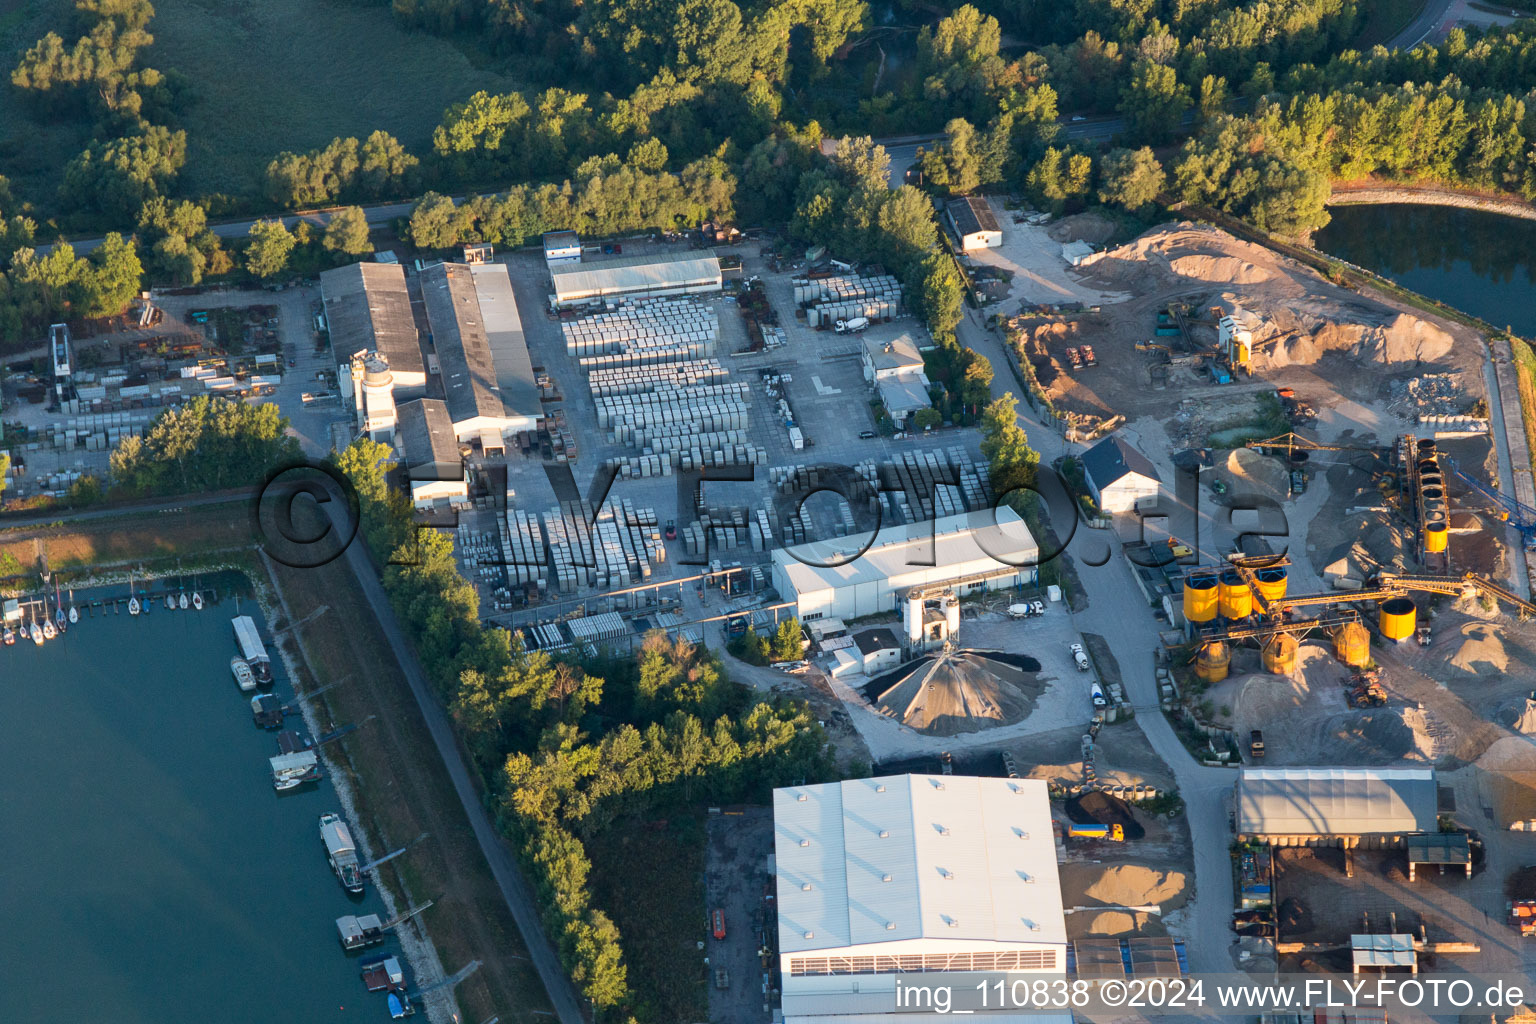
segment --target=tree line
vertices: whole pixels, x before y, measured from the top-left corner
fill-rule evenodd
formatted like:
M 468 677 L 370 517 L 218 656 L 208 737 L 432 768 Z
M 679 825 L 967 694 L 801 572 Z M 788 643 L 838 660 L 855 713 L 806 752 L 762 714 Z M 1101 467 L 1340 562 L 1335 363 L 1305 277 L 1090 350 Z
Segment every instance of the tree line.
M 514 840 L 541 899 L 546 927 L 581 994 L 592 1000 L 602 1020 L 649 1019 L 635 987 L 648 985 L 644 978 L 631 979 L 618 929 L 609 914 L 593 902 L 586 845 L 592 836 L 622 818 L 697 808 L 700 802 L 764 798 L 773 786 L 832 776 L 825 736 L 802 701 L 762 700 L 730 681 L 709 651 L 655 632 L 646 638 L 638 657 L 593 661 L 524 650 L 508 631 L 480 625 L 475 589 L 456 570 L 451 539 L 438 531 L 413 531 L 407 503 L 386 482 L 392 466 L 388 447 L 362 438 L 336 457 L 337 465 L 359 491 L 363 535 L 383 569 L 385 587 L 498 810 L 498 826 Z

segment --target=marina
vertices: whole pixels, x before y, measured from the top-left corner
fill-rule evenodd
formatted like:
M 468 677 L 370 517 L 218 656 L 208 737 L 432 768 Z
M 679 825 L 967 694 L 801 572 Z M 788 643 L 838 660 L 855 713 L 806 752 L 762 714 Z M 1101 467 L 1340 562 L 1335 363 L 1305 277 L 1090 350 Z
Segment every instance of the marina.
M 282 978 L 285 1014 L 303 1020 L 378 1021 L 395 1011 L 359 983 L 360 963 L 337 950 L 324 924 L 344 914 L 377 925 L 378 897 L 340 891 L 315 847 L 316 821 L 336 808 L 336 795 L 325 780 L 274 794 L 275 778 L 252 769 L 262 759 L 315 756 L 314 747 L 296 732 L 270 737 L 247 720 L 230 682 L 234 602 L 211 586 L 201 588 L 206 610 L 181 612 L 180 590 L 133 584 L 140 615 L 131 618 L 128 588 L 77 593 L 60 608 L 53 585 L 35 596 L 5 607 L 7 631 L 35 630 L 46 642 L 14 644 L 5 654 L 8 684 L 0 688 L 0 763 L 11 775 L 0 855 L 12 884 L 0 886 L 0 961 L 6 964 L 7 985 L 0 987 L 0 1019 L 46 1023 L 96 1019 L 105 1005 L 122 1024 L 191 1024 L 206 1021 L 261 1024 L 272 1019 L 272 978 Z M 253 601 L 238 602 L 259 632 L 265 629 Z M 381 924 L 368 946 L 392 937 Z M 55 639 L 44 636 L 44 621 L 55 625 Z M 176 593 L 173 610 L 165 607 L 166 592 Z M 38 772 L 45 762 L 69 769 Z M 58 634 L 60 609 L 69 628 Z M 275 684 L 288 685 L 274 666 Z

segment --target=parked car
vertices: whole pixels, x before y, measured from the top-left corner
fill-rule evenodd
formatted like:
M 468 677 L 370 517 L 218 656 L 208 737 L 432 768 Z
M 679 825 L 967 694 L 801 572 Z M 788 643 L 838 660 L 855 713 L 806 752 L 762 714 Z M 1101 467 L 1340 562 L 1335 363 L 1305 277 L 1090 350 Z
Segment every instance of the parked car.
M 665 539 L 670 540 L 675 540 L 677 536 L 675 521 L 670 519 L 666 521 L 665 532 Z
M 874 439 L 877 435 L 875 431 L 871 430 L 864 430 L 859 433 L 859 439 Z

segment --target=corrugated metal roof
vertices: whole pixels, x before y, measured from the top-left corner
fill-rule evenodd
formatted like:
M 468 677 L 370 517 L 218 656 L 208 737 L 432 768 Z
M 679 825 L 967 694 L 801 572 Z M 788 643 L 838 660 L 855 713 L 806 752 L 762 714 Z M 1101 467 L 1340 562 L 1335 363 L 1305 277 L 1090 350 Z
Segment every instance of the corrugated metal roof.
M 903 775 L 776 790 L 774 794 L 780 951 L 788 953 L 916 939 L 1065 944 L 1066 934 L 1047 793 L 1043 781 L 945 776 Z
M 670 254 L 666 253 L 613 258 L 601 261 L 554 265 L 550 267 L 557 303 L 588 298 L 682 288 L 719 287 L 722 278 L 719 261 L 713 251 Z
M 357 263 L 321 272 L 320 277 L 328 331 L 337 360 L 344 361 L 359 350 L 375 350 L 382 354 L 396 374 L 418 376 L 426 373 L 403 267 L 397 264 Z
M 1411 967 L 1417 962 L 1411 934 L 1351 934 L 1352 959 L 1355 966 L 1385 967 Z
M 932 406 L 932 400 L 928 392 L 929 383 L 925 375 L 915 377 L 887 378 L 878 380 L 878 389 L 881 399 L 887 410 L 894 418 Z
M 957 230 L 962 237 L 982 231 L 995 232 L 1001 231 L 999 225 L 987 199 L 983 197 L 963 197 L 948 202 L 947 210 Z
M 412 479 L 444 479 L 443 473 L 449 473 L 451 478 L 462 474 L 461 458 L 452 423 L 446 404 L 439 399 L 418 399 L 398 405 L 396 430 L 398 442 L 406 461 L 408 476 Z
M 508 416 L 538 417 L 542 414 L 541 395 L 537 386 L 529 352 L 507 267 L 500 264 L 476 265 L 471 268 L 502 406 Z
M 1244 768 L 1237 785 L 1238 832 L 1248 835 L 1350 835 L 1380 833 L 1434 832 L 1437 826 L 1437 786 L 1433 769 L 1349 768 Z
M 1006 566 L 978 544 L 977 532 L 997 527 L 999 536 L 987 545 L 1010 560 L 1005 564 L 1026 566 L 1039 550 L 1019 515 L 1005 504 L 992 513 L 981 511 L 882 528 L 869 548 L 857 558 L 840 565 L 830 564 L 848 556 L 850 538 L 841 538 L 774 550 L 773 558 L 799 594 L 892 579 L 922 570 L 971 564 L 1000 569 Z

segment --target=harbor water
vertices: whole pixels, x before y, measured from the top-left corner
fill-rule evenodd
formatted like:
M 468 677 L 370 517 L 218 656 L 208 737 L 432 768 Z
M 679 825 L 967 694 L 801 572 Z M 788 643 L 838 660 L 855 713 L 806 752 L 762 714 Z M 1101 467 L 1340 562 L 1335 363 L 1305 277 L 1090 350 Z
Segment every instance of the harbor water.
M 203 610 L 169 610 L 156 598 L 146 615 L 98 609 L 40 648 L 26 639 L 0 649 L 0 770 L 6 780 L 0 804 L 0 1021 L 136 1024 L 260 1024 L 389 1020 L 383 996 L 365 991 L 356 960 L 339 946 L 334 920 L 340 915 L 384 912 L 375 894 L 349 898 L 330 869 L 318 830 L 318 815 L 340 808 L 328 779 L 279 796 L 273 791 L 267 758 L 278 753 L 275 735 L 254 726 L 249 701 L 231 676 L 235 602 L 228 598 Z M 293 688 L 274 656 L 275 693 L 288 701 Z M 254 616 L 275 652 L 255 602 L 241 599 L 238 612 Z M 126 592 L 75 593 L 77 605 Z
M 1376 272 L 1426 296 L 1527 338 L 1536 337 L 1536 221 L 1463 208 L 1391 204 L 1387 205 L 1347 205 L 1330 207 L 1331 223 L 1314 234 L 1313 244 L 1321 251 Z

